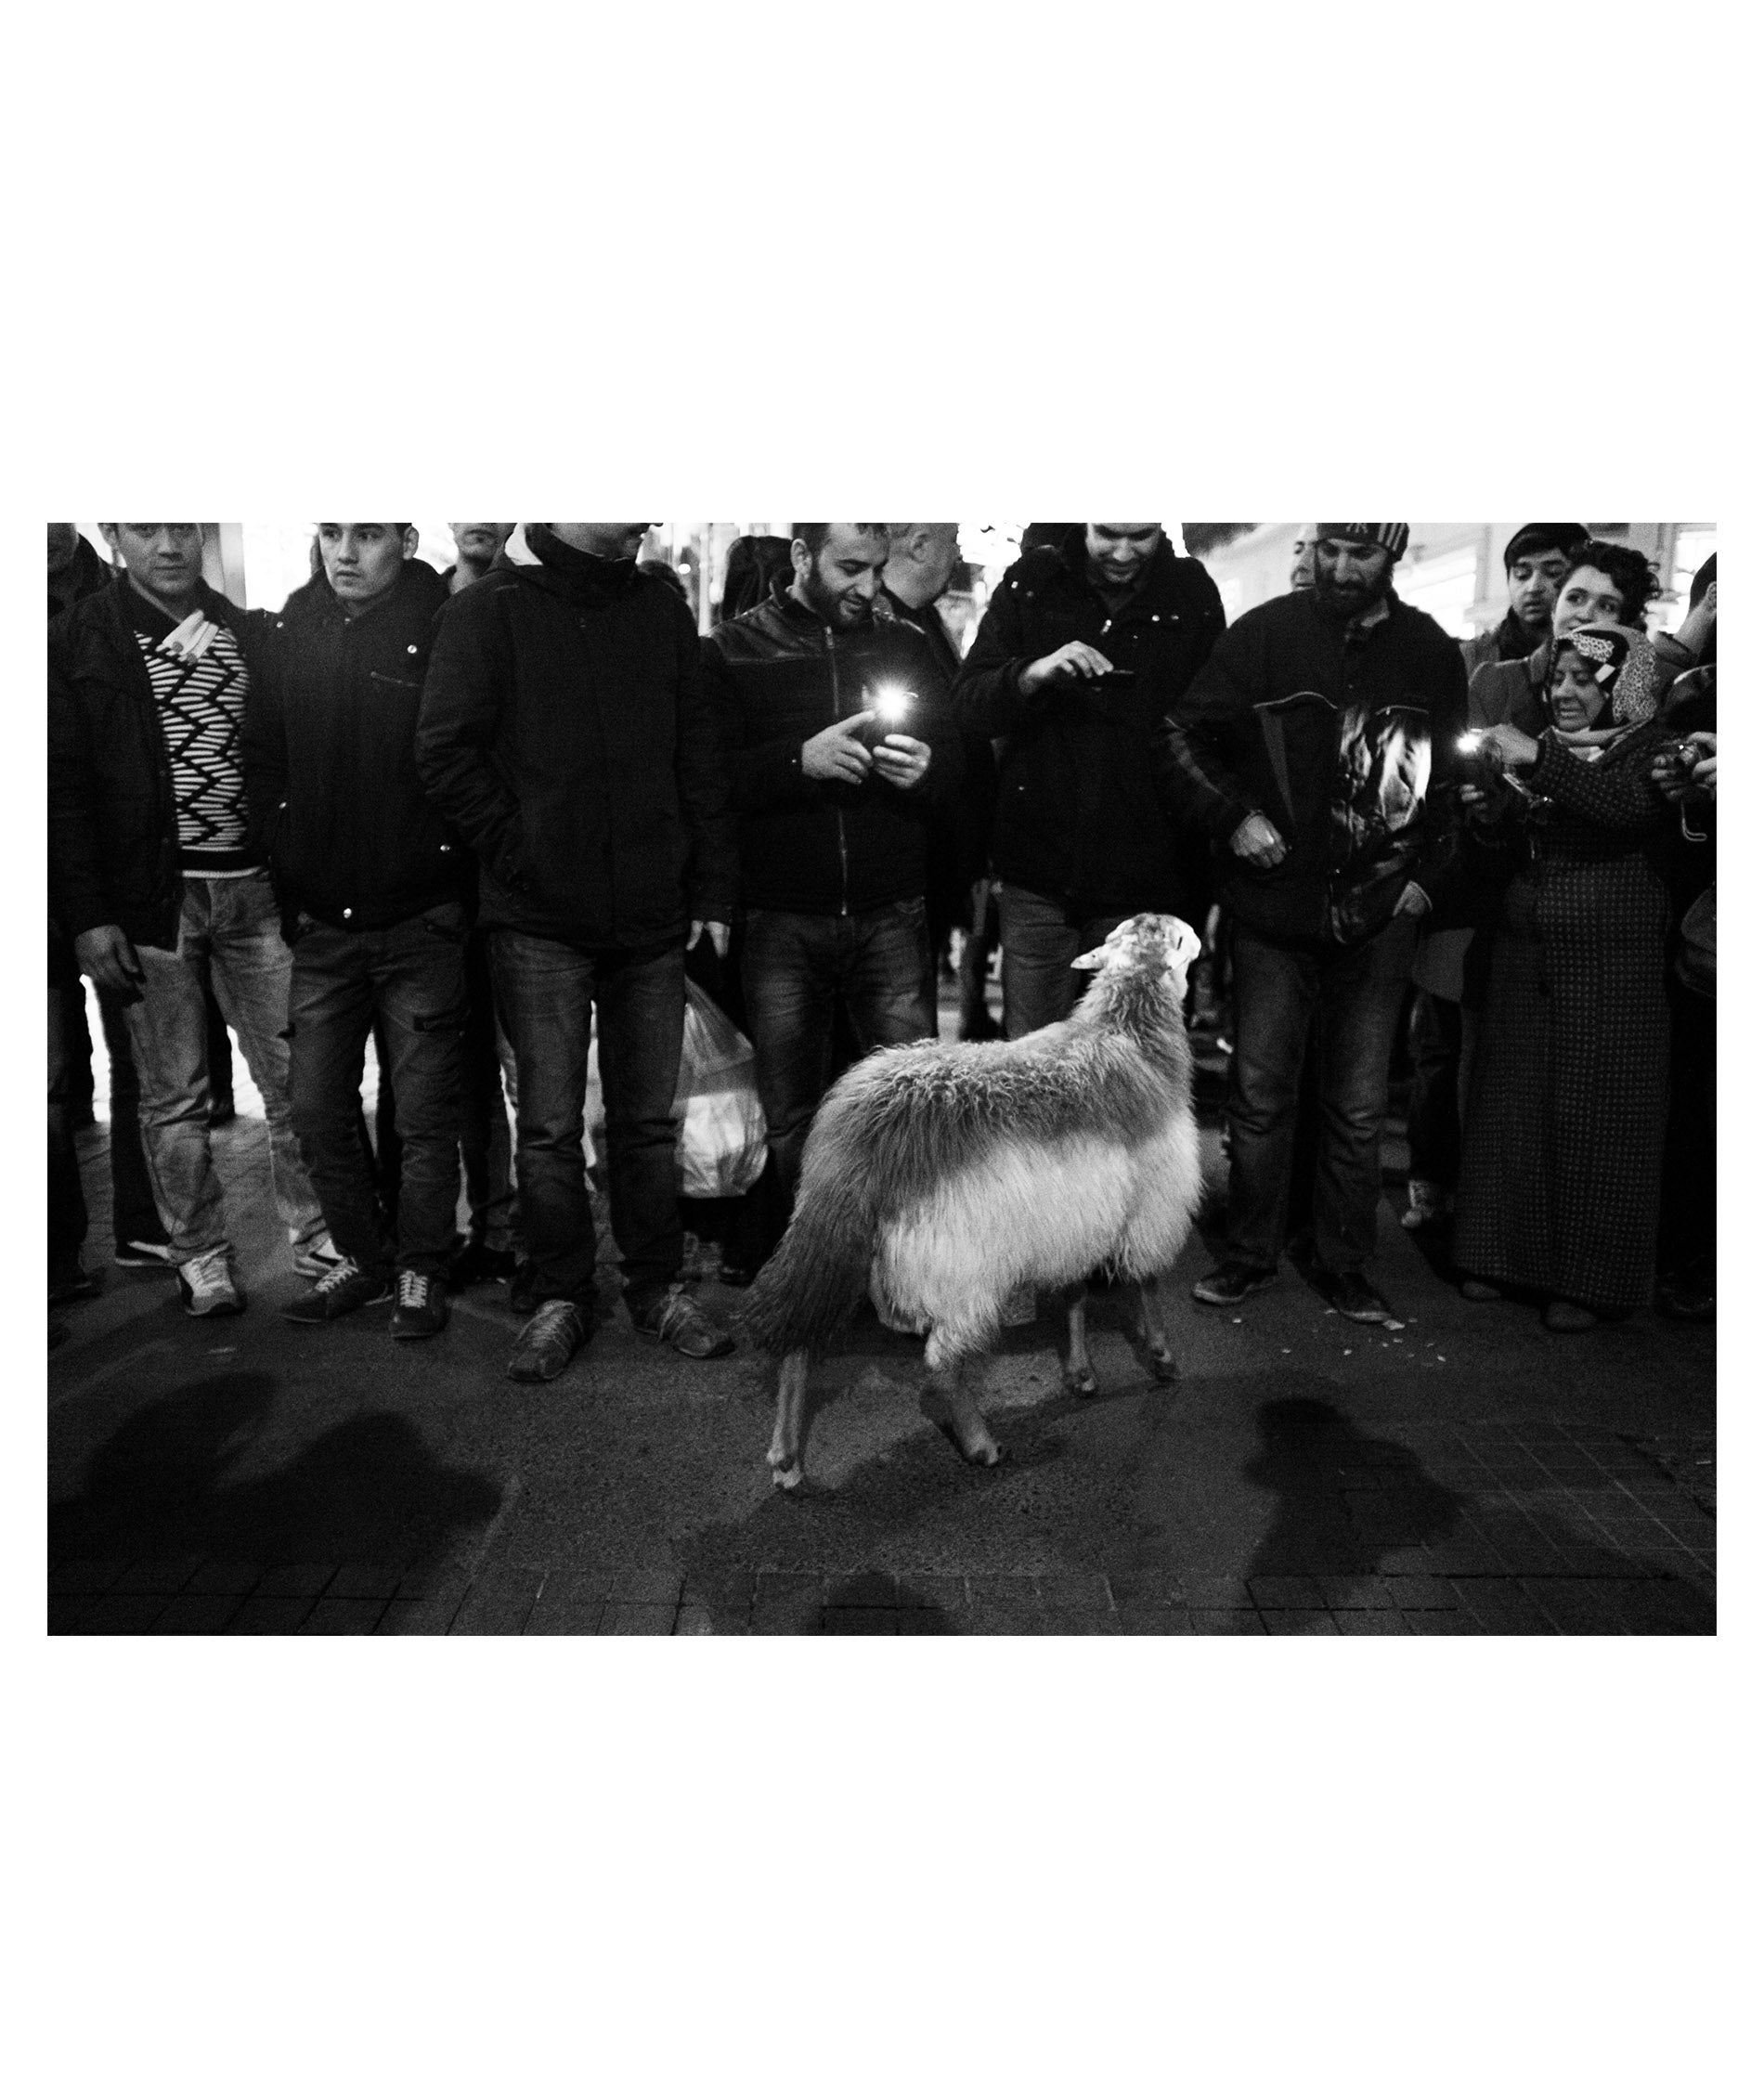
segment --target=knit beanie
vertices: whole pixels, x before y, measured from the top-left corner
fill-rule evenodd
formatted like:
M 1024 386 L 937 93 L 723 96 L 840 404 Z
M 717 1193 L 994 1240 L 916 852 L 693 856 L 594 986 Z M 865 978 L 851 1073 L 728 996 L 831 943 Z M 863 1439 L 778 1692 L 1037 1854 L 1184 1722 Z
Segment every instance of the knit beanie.
M 1376 544 L 1391 551 L 1394 564 L 1401 559 L 1408 542 L 1409 525 L 1406 524 L 1349 524 L 1323 523 L 1317 525 L 1318 539 L 1332 538 Z
M 1505 569 L 1510 573 L 1517 560 L 1523 556 L 1547 551 L 1554 551 L 1570 557 L 1589 539 L 1589 532 L 1584 525 L 1564 523 L 1528 523 L 1522 525 L 1507 544 L 1503 557 Z

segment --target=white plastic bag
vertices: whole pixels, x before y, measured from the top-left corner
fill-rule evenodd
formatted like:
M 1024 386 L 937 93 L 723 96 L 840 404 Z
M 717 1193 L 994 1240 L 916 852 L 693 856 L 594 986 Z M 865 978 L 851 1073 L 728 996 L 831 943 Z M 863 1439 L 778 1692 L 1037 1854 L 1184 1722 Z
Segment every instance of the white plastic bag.
M 679 1126 L 677 1150 L 681 1195 L 694 1200 L 740 1196 L 753 1187 L 763 1172 L 767 1154 L 766 1123 L 758 1091 L 752 1045 L 698 985 L 688 979 L 680 1079 L 673 1111 Z

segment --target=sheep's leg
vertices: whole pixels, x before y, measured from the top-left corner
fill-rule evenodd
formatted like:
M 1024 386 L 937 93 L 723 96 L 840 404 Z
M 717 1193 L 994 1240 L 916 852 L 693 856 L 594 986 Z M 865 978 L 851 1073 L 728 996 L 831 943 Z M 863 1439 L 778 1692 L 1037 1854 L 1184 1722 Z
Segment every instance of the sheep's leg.
M 786 1491 L 797 1488 L 804 1476 L 801 1460 L 809 1367 L 809 1352 L 800 1349 L 787 1354 L 780 1366 L 775 1425 L 767 1459 L 774 1486 Z
M 1068 1332 L 1068 1355 L 1064 1371 L 1064 1382 L 1068 1391 L 1080 1397 L 1093 1397 L 1098 1389 L 1087 1349 L 1085 1311 L 1087 1287 L 1083 1280 L 1062 1291 L 1061 1299 L 1066 1309 Z
M 1142 1327 L 1148 1357 L 1154 1379 L 1164 1383 L 1177 1380 L 1178 1371 L 1166 1333 L 1156 1274 L 1141 1279 Z
M 963 1379 L 966 1357 L 951 1354 L 939 1343 L 935 1330 L 927 1345 L 929 1393 L 943 1406 L 961 1453 L 970 1463 L 989 1467 L 998 1464 L 1006 1455 L 989 1429 Z

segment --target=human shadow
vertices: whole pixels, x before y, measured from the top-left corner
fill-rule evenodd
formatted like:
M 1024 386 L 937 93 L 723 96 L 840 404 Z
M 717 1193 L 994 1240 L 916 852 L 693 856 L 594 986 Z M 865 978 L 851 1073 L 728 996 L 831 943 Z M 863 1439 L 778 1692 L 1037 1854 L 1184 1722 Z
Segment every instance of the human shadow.
M 1256 1412 L 1262 1447 L 1243 1468 L 1244 1478 L 1277 1497 L 1276 1515 L 1245 1572 L 1249 1578 L 1264 1576 L 1369 1576 L 1379 1574 L 1383 1555 L 1394 1549 L 1441 1543 L 1458 1530 L 1466 1499 L 1433 1480 L 1411 1447 L 1365 1434 L 1329 1402 L 1315 1397 L 1291 1396 L 1265 1402 Z
M 408 1419 L 386 1413 L 359 1414 L 328 1430 L 277 1472 L 248 1474 L 240 1471 L 273 1411 L 277 1382 L 266 1372 L 216 1373 L 189 1382 L 130 1418 L 91 1458 L 82 1493 L 49 1509 L 49 1560 L 202 1555 L 272 1563 L 365 1562 L 412 1564 L 433 1556 L 460 1530 L 489 1522 L 503 1500 L 500 1486 L 484 1474 L 441 1463 Z

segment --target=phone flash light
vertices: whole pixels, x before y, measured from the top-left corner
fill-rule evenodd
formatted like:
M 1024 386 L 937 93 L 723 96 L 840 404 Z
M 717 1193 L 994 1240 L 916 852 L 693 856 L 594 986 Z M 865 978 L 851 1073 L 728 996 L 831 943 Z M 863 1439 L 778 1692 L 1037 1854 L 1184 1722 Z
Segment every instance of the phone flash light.
M 1459 751 L 1468 754 L 1472 754 L 1478 751 L 1482 744 L 1481 735 L 1474 732 L 1467 732 L 1459 738 L 1457 745 Z
M 872 707 L 879 721 L 890 727 L 903 722 L 913 700 L 911 693 L 893 687 L 877 691 Z

